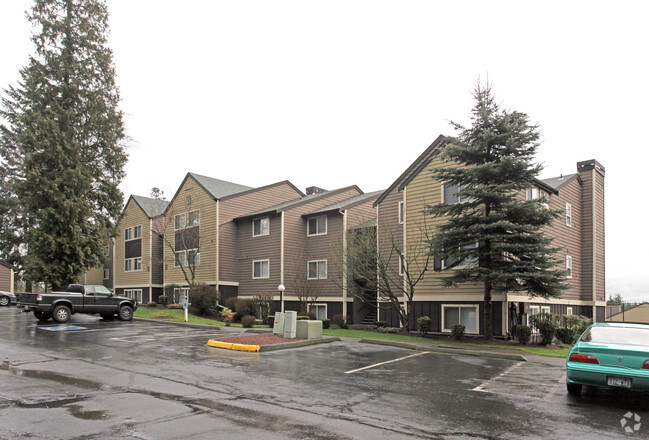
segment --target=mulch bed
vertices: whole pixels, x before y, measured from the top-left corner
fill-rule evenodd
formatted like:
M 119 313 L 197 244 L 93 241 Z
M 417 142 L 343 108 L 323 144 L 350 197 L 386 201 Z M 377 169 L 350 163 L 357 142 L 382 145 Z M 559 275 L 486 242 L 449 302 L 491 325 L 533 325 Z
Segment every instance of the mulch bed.
M 214 340 L 223 342 L 250 345 L 257 345 L 261 346 L 281 343 L 302 341 L 305 339 L 290 338 L 286 338 L 279 336 L 271 334 L 257 334 L 253 335 L 240 336 L 227 338 L 213 338 Z

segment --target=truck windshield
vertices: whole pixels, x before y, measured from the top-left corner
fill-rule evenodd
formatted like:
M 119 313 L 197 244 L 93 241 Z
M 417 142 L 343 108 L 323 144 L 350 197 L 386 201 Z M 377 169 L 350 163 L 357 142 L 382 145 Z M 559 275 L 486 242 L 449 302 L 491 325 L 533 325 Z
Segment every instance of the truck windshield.
M 95 293 L 98 294 L 106 294 L 110 295 L 112 294 L 111 290 L 106 287 L 102 285 L 96 285 L 95 288 Z

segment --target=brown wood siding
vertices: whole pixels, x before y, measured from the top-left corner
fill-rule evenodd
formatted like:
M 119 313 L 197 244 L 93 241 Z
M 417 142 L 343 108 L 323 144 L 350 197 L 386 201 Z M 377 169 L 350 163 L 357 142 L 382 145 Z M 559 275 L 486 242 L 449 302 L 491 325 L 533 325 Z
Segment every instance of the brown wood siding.
M 175 245 L 174 216 L 196 210 L 200 210 L 200 263 L 196 268 L 195 282 L 212 284 L 216 283 L 216 201 L 190 176 L 179 190 L 170 205 L 165 216 L 165 235 L 164 254 L 165 284 L 187 284 L 181 268 L 174 266 L 175 260 L 175 255 L 172 249 Z M 191 196 L 191 204 L 187 204 L 187 196 Z
M 307 261 L 304 256 L 307 241 L 320 238 L 323 236 L 307 237 L 307 222 L 302 215 L 355 196 L 360 194 L 356 188 L 350 188 L 350 189 L 326 196 L 319 197 L 309 202 L 285 211 L 285 275 L 284 280 L 286 287 L 285 295 L 291 295 L 291 291 L 289 281 L 296 279 L 297 274 L 295 269 L 300 262 L 305 266 Z M 325 237 L 328 242 L 333 244 L 335 234 L 329 234 L 329 227 L 328 232 Z M 332 261 L 328 263 L 328 273 L 331 273 L 332 269 L 335 265 Z M 342 289 L 339 289 L 337 295 L 342 296 Z M 329 292 L 333 291 L 328 289 Z
M 582 288 L 583 276 L 582 265 L 581 230 L 582 226 L 581 185 L 578 178 L 574 177 L 561 186 L 558 195 L 552 194 L 549 198 L 549 205 L 550 209 L 562 211 L 560 217 L 554 220 L 551 226 L 544 229 L 543 233 L 547 236 L 552 238 L 552 246 L 559 249 L 555 256 L 558 270 L 566 270 L 566 257 L 570 256 L 572 260 L 572 278 L 566 279 L 567 288 L 563 293 L 560 299 L 569 300 L 589 300 L 590 298 L 584 298 Z M 572 213 L 571 226 L 566 225 L 566 203 L 570 204 Z
M 580 174 L 583 182 L 582 191 L 581 209 L 582 215 L 581 241 L 582 245 L 582 263 L 581 267 L 582 285 L 582 297 L 586 300 L 593 300 L 593 278 L 594 274 L 593 269 L 593 226 L 594 222 L 593 213 L 593 178 L 594 170 L 589 170 Z
M 152 220 L 153 225 L 151 233 L 152 252 L 150 266 L 151 264 L 151 282 L 155 285 L 162 285 L 164 277 L 163 263 L 164 241 L 163 237 L 161 237 L 161 233 L 164 233 L 164 216 L 158 216 Z
M 595 214 L 596 232 L 595 236 L 596 252 L 596 263 L 595 267 L 596 277 L 595 281 L 596 285 L 596 301 L 605 301 L 605 293 L 606 289 L 605 284 L 605 196 L 604 177 L 598 172 L 594 170 L 595 182 Z
M 433 178 L 430 170 L 449 166 L 436 157 L 431 162 L 428 167 L 418 174 L 408 185 L 406 191 L 406 224 L 407 244 L 406 248 L 407 260 L 411 260 L 414 255 L 419 255 L 419 259 L 423 262 L 423 256 L 425 251 L 423 239 L 426 233 L 434 233 L 435 226 L 445 221 L 442 217 L 436 219 L 424 214 L 426 206 L 441 203 L 442 199 L 442 183 Z M 483 287 L 479 285 L 473 285 L 467 284 L 451 288 L 442 287 L 442 279 L 447 276 L 444 272 L 437 272 L 433 270 L 433 265 L 431 260 L 427 274 L 424 278 L 416 287 L 415 297 L 420 299 L 434 299 L 438 295 L 471 295 L 478 296 L 483 295 Z
M 0 265 L 0 290 L 6 291 L 13 292 L 13 287 L 11 281 L 12 277 L 11 275 L 12 269 L 8 268 L 3 265 Z
M 404 193 L 395 188 L 384 198 L 378 206 L 378 219 L 377 228 L 379 252 L 382 261 L 387 264 L 389 272 L 394 275 L 392 279 L 399 279 L 398 275 L 399 267 L 399 258 L 390 257 L 396 247 L 400 252 L 403 248 L 403 238 L 404 236 L 403 225 L 398 222 L 399 218 L 399 202 L 404 201 Z M 400 292 L 401 286 L 391 286 L 393 292 Z
M 145 285 L 149 284 L 149 272 L 146 270 L 150 263 L 150 246 L 148 238 L 150 233 L 150 223 L 148 217 L 134 200 L 130 199 L 125 209 L 122 217 L 118 225 L 114 256 L 115 260 L 115 275 L 114 273 L 115 286 L 119 286 L 123 287 L 128 286 Z M 127 244 L 124 239 L 124 233 L 125 229 L 134 227 L 140 225 L 142 226 L 141 252 L 142 260 L 142 271 L 124 271 L 125 251 Z
M 338 212 L 332 212 L 327 215 L 327 234 L 306 237 L 304 257 L 296 262 L 302 265 L 301 269 L 306 276 L 307 272 L 308 261 L 327 260 L 327 279 L 310 280 L 306 279 L 306 283 L 316 287 L 318 300 L 324 300 L 334 297 L 342 298 L 342 275 L 339 270 L 337 260 L 343 254 L 336 249 L 342 250 L 343 235 L 343 215 Z M 304 228 L 306 234 L 307 225 L 305 219 Z
M 269 217 L 269 234 L 267 235 L 253 237 L 252 220 L 238 221 L 238 274 L 239 287 L 238 294 L 242 296 L 250 296 L 262 292 L 277 293 L 277 288 L 280 283 L 281 259 L 281 215 L 276 214 Z M 269 260 L 269 279 L 253 279 L 253 261 Z
M 296 199 L 302 196 L 294 187 L 284 182 L 279 184 L 244 193 L 238 196 L 226 198 L 220 202 L 219 234 L 220 238 L 219 255 L 219 281 L 228 281 L 233 282 L 239 279 L 238 267 L 237 237 L 238 239 L 237 226 L 232 220 L 236 217 L 261 210 L 265 208 Z
M 372 200 L 365 203 L 357 205 L 347 210 L 347 228 L 350 229 L 374 219 L 376 219 L 376 209 L 372 206 L 374 201 Z

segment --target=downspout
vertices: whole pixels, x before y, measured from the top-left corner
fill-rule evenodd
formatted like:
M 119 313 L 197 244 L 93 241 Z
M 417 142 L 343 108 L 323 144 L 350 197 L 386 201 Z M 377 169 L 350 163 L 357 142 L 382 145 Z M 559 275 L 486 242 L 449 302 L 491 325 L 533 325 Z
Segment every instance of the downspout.
M 379 303 L 380 295 L 379 291 L 380 287 L 379 282 L 378 263 L 377 260 L 376 271 L 377 286 L 376 297 L 377 321 L 381 321 L 380 310 L 380 301 Z M 379 218 L 379 206 L 377 203 L 376 210 L 376 217 L 377 221 L 376 234 L 376 241 L 377 257 L 378 259 L 380 254 L 380 250 L 379 243 L 380 243 L 379 236 L 380 225 Z
M 219 284 L 220 278 L 219 280 L 220 275 L 219 271 L 220 255 L 220 244 L 219 240 L 220 234 L 220 200 L 216 199 L 216 223 L 215 232 L 216 236 L 215 239 L 216 247 L 215 264 L 215 281 L 216 285 L 215 287 L 217 292 L 219 292 Z
M 284 278 L 285 272 L 284 274 L 285 242 L 285 211 L 281 211 L 281 221 L 280 244 L 280 285 L 285 286 L 284 282 Z M 281 312 L 284 312 L 284 302 L 280 297 L 280 304 Z M 280 295 L 283 295 L 283 291 Z
M 347 210 L 342 211 L 338 210 L 343 216 L 343 275 L 343 288 L 342 292 L 343 296 L 343 304 L 342 313 L 345 318 L 347 315 L 347 299 L 348 295 L 347 276 L 347 223 L 348 221 Z

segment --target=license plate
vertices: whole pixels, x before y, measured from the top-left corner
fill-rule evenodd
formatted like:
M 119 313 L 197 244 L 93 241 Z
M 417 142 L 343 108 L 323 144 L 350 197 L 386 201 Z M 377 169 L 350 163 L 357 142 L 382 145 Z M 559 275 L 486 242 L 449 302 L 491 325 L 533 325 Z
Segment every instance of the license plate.
M 617 387 L 627 388 L 631 388 L 631 385 L 632 381 L 630 378 L 610 377 L 611 376 L 607 377 L 607 382 L 608 386 Z

